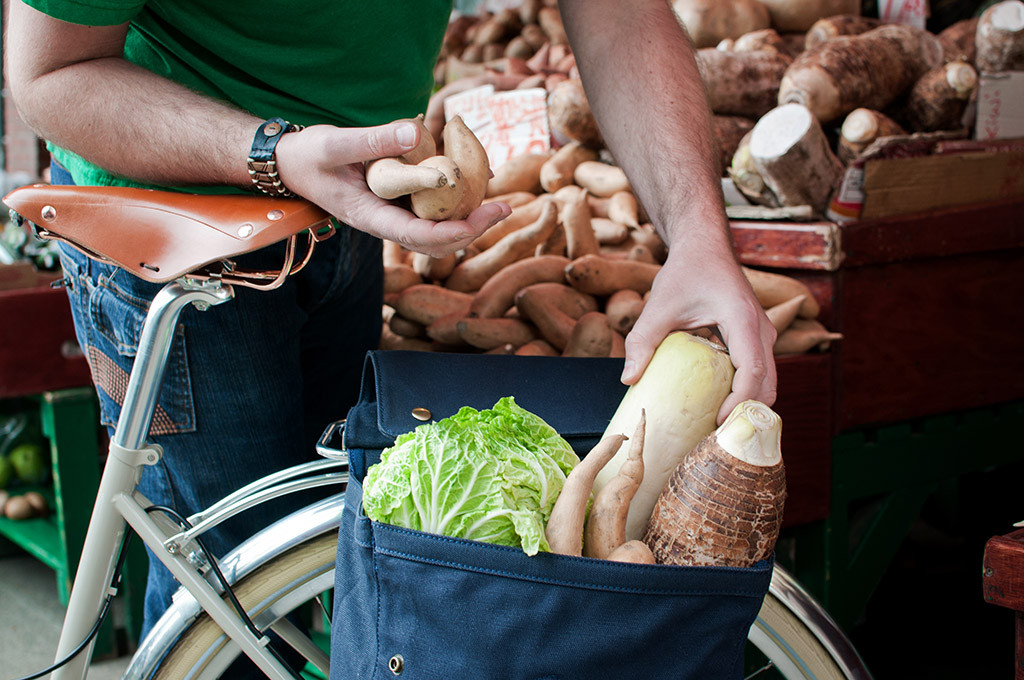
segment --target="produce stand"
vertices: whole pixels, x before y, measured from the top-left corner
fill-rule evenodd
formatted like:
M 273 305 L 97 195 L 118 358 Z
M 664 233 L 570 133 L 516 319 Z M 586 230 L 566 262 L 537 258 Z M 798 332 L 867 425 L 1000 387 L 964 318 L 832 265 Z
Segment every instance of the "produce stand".
M 1024 680 L 1024 529 L 1020 529 L 1004 535 L 991 538 L 986 544 L 983 572 L 983 593 L 985 601 L 1013 611 L 1015 620 L 1015 680 Z
M 1024 459 L 1021 451 L 1005 445 L 1024 421 L 1024 359 L 1020 352 L 1020 332 L 1024 330 L 1024 276 L 1024 199 L 1016 199 L 843 224 L 813 223 L 733 222 L 734 241 L 743 264 L 777 268 L 807 283 L 822 305 L 822 322 L 845 337 L 826 356 L 832 364 L 829 416 L 831 458 L 824 483 L 827 507 L 821 521 L 787 521 L 794 549 L 781 557 L 841 624 L 849 625 L 861 611 L 930 494 L 944 480 Z M 789 497 L 799 509 L 805 491 L 801 482 L 813 453 L 783 439 L 788 472 L 793 478 Z M 788 358 L 779 361 L 779 410 L 789 430 L 805 426 L 795 418 L 787 418 Z M 861 527 L 854 546 L 849 543 L 854 524 Z M 864 500 L 874 497 L 879 500 L 866 513 Z M 822 358 L 810 355 L 792 358 L 796 362 Z
M 21 272 L 15 282 L 12 269 L 3 268 L 7 285 L 0 292 L 0 377 L 0 398 L 5 405 L 24 404 L 37 412 L 51 452 L 52 486 L 41 489 L 52 507 L 48 517 L 15 521 L 0 516 L 0 540 L 13 543 L 56 572 L 59 599 L 66 604 L 82 547 L 100 475 L 102 433 L 97 426 L 99 418 L 87 362 L 78 349 L 65 291 L 50 286 L 53 275 L 41 275 L 27 280 Z M 130 593 L 143 593 L 145 580 L 145 555 L 137 544 L 129 559 L 122 584 L 122 594 L 128 594 L 127 630 L 135 630 L 141 622 L 142 597 L 130 598 Z M 96 643 L 100 655 L 115 649 L 113 625 L 109 618 Z

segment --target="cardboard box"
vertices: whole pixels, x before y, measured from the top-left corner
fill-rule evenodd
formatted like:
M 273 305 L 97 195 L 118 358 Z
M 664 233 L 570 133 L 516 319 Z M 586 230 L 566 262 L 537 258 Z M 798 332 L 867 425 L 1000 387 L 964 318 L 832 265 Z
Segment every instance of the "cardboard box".
M 1024 137 L 1024 71 L 1019 72 L 983 73 L 979 78 L 975 132 L 975 139 L 980 140 L 995 140 L 1019 138 Z

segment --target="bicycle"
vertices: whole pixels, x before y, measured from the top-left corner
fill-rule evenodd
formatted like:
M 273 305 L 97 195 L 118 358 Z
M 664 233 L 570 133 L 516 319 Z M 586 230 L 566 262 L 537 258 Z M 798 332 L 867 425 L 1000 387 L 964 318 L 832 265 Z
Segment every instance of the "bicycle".
M 136 651 L 123 677 L 140 680 L 154 678 L 217 678 L 243 652 L 271 679 L 290 680 L 296 677 L 267 642 L 271 629 L 321 674 L 328 674 L 329 654 L 285 616 L 314 605 L 330 616 L 324 600 L 333 588 L 338 529 L 349 464 L 343 443 L 344 420 L 329 424 L 316 448 L 322 459 L 280 471 L 243 487 L 188 518 L 170 518 L 164 508 L 155 508 L 135 490 L 142 466 L 156 463 L 163 451 L 145 443 L 178 316 L 188 303 L 204 310 L 231 301 L 235 285 L 270 290 L 307 264 L 317 244 L 334 234 L 330 216 L 306 201 L 252 196 L 201 196 L 127 188 L 35 185 L 14 190 L 4 199 L 17 223 L 26 223 L 41 238 L 67 242 L 92 257 L 123 266 L 142 278 L 164 284 L 148 310 L 120 418 L 111 441 L 58 646 L 53 679 L 86 678 L 92 650 L 91 641 L 114 595 L 120 556 L 129 530 L 140 536 L 182 584 L 171 606 Z M 783 568 L 776 564 L 767 596 L 749 635 L 748 647 L 760 660 L 750 678 L 770 671 L 788 679 L 867 680 L 870 674 L 846 636 L 822 608 Z M 300 510 L 259 532 L 220 559 L 208 554 L 200 545 L 202 533 L 231 517 L 281 495 L 320 486 L 337 486 L 340 492 Z M 230 258 L 281 241 L 287 241 L 286 255 L 280 271 L 240 271 Z M 297 243 L 304 236 L 307 249 L 300 256 Z M 121 222 L 110 224 L 111 214 L 119 215 Z M 122 231 L 133 239 L 117 238 Z

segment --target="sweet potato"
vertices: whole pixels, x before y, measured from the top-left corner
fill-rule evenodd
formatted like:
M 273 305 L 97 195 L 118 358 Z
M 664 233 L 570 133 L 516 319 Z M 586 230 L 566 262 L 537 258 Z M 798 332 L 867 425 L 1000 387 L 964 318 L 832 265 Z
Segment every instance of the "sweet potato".
M 416 272 L 412 266 L 401 264 L 384 266 L 384 290 L 385 294 L 394 293 L 399 293 L 410 286 L 417 284 L 423 283 L 423 279 L 421 275 Z
M 413 262 L 412 266 L 416 273 L 424 279 L 428 281 L 442 281 L 450 275 L 456 265 L 459 257 L 454 253 L 448 255 L 440 258 L 436 258 L 422 253 L 415 253 L 413 257 Z
M 629 238 L 630 230 L 626 225 L 608 218 L 595 217 L 591 219 L 591 227 L 596 238 L 599 244 L 604 245 L 614 245 L 623 243 Z
M 397 335 L 407 338 L 421 338 L 425 336 L 425 326 L 420 323 L 407 319 L 399 314 L 393 314 L 388 322 L 388 327 Z
M 466 292 L 477 291 L 493 275 L 504 267 L 523 258 L 533 255 L 535 248 L 549 237 L 557 225 L 557 209 L 554 203 L 548 202 L 542 207 L 540 216 L 533 224 L 508 234 L 488 249 L 473 257 L 464 260 L 458 264 L 446 281 L 445 286 L 454 290 Z
M 806 299 L 806 295 L 799 295 L 789 300 L 777 304 L 765 310 L 768 318 L 776 330 L 780 334 L 792 325 L 793 321 L 797 318 L 798 313 L 803 304 Z
M 459 311 L 467 314 L 472 300 L 472 295 L 437 285 L 424 283 L 411 286 L 405 289 L 400 293 L 396 302 L 396 311 L 406 318 L 427 325 L 448 314 Z
M 564 230 L 566 241 L 566 252 L 569 258 L 573 259 L 588 254 L 594 254 L 599 251 L 600 245 L 592 225 L 592 219 L 588 198 L 588 194 L 585 190 L 577 193 L 575 198 L 566 202 L 560 213 L 560 220 Z
M 436 188 L 421 189 L 410 194 L 412 212 L 422 218 L 432 220 L 447 220 L 455 218 L 457 209 L 465 192 L 466 185 L 460 169 L 451 158 L 444 156 L 433 156 L 423 161 L 415 167 L 421 167 L 436 168 L 442 172 L 446 180 L 444 184 Z
M 459 332 L 458 327 L 458 322 L 467 317 L 465 311 L 455 311 L 439 318 L 425 327 L 425 334 L 432 340 L 443 345 L 453 347 L 466 346 L 467 344 Z
M 537 13 L 537 23 L 543 31 L 552 45 L 566 45 L 568 41 L 560 14 L 557 7 L 541 7 Z
M 615 292 L 609 296 L 605 306 L 605 311 L 611 322 L 612 328 L 624 335 L 630 331 L 641 313 L 645 303 L 641 294 L 633 290 L 626 289 Z
M 609 554 L 607 558 L 610 561 L 638 564 L 656 564 L 656 559 L 650 548 L 642 541 L 638 539 L 625 542 Z
M 560 353 L 546 341 L 542 339 L 535 339 L 522 345 L 515 350 L 515 354 L 521 356 L 560 356 Z
M 770 27 L 770 18 L 766 7 L 756 0 L 673 0 L 672 5 L 678 19 L 690 36 L 695 46 L 699 48 L 713 47 L 726 38 L 737 38 L 749 32 Z
M 627 458 L 614 477 L 598 491 L 584 527 L 583 555 L 607 560 L 620 546 L 626 543 L 626 522 L 631 502 L 643 479 L 644 471 L 643 453 L 646 424 L 646 415 L 642 408 L 639 421 L 630 440 Z
M 582 292 L 597 296 L 606 296 L 623 289 L 631 289 L 641 293 L 649 291 L 654 279 L 662 266 L 628 260 L 611 260 L 598 255 L 587 255 L 572 261 L 566 269 L 566 278 L 571 286 Z
M 609 357 L 613 347 L 613 330 L 609 319 L 604 313 L 597 311 L 585 313 L 575 324 L 563 351 L 563 356 L 572 357 Z
M 540 180 L 540 168 L 551 155 L 547 153 L 532 153 L 515 156 L 494 170 L 487 187 L 486 196 L 491 197 L 502 194 L 520 191 L 528 191 L 535 194 L 540 193 L 541 189 Z
M 781 32 L 806 32 L 819 19 L 840 14 L 861 14 L 861 0 L 760 0 L 769 12 L 771 25 Z
M 490 170 L 489 161 L 486 151 L 474 133 L 465 123 L 460 115 L 454 115 L 446 124 L 443 131 L 444 155 L 451 159 L 459 169 L 464 185 L 462 195 L 449 219 L 460 220 L 464 219 L 475 209 L 479 207 L 488 189 Z
M 526 287 L 539 282 L 564 282 L 564 268 L 569 264 L 569 258 L 553 255 L 528 258 L 511 264 L 498 271 L 487 280 L 475 294 L 469 309 L 470 316 L 489 318 L 503 316 L 513 306 L 516 293 Z
M 551 200 L 545 196 L 537 197 L 528 203 L 513 208 L 510 215 L 486 231 L 473 241 L 472 245 L 480 251 L 486 250 L 505 236 L 536 221 L 539 217 L 545 203 Z
M 517 347 L 537 338 L 536 329 L 531 325 L 519 319 L 506 317 L 498 318 L 482 318 L 466 317 L 456 323 L 459 334 L 465 342 L 472 346 L 480 349 L 489 350 L 507 344 Z
M 619 191 L 608 197 L 606 217 L 620 224 L 636 229 L 640 228 L 639 215 L 639 211 L 637 201 L 634 195 L 631 191 Z
M 597 311 L 599 307 L 597 300 L 592 296 L 577 290 L 564 283 L 552 282 L 539 282 L 525 287 L 518 292 L 515 300 L 516 308 L 525 316 L 529 316 L 518 302 L 524 292 L 527 297 L 531 296 L 540 298 L 546 303 L 565 314 L 575 321 L 590 312 Z
M 752 287 L 756 297 L 763 308 L 767 309 L 802 295 L 806 297 L 800 308 L 799 317 L 807 319 L 816 318 L 820 312 L 820 305 L 814 297 L 807 285 L 797 279 L 778 273 L 742 267 L 742 270 Z
M 383 158 L 366 163 L 366 180 L 371 191 L 381 198 L 391 200 L 421 190 L 445 187 L 448 183 L 448 177 L 442 169 L 426 165 L 410 165 L 397 158 Z
M 546 341 L 560 353 L 565 349 L 577 320 L 560 309 L 546 296 L 537 287 L 545 284 L 535 284 L 524 289 L 516 295 L 515 303 L 522 316 L 532 322 L 537 328 L 542 338 Z
M 585 161 L 576 166 L 574 173 L 574 179 L 576 184 L 585 189 L 595 196 L 608 197 L 620 191 L 632 191 L 631 185 L 623 170 L 618 167 L 598 161 Z
M 572 184 L 575 168 L 580 162 L 597 160 L 598 156 L 597 151 L 587 147 L 574 139 L 559 148 L 540 168 L 540 184 L 545 191 L 552 193 L 565 186 Z
M 774 355 L 786 355 L 803 353 L 815 348 L 827 349 L 831 342 L 843 339 L 842 334 L 828 331 L 824 325 L 813 319 L 795 319 L 793 324 L 777 337 L 773 350 Z

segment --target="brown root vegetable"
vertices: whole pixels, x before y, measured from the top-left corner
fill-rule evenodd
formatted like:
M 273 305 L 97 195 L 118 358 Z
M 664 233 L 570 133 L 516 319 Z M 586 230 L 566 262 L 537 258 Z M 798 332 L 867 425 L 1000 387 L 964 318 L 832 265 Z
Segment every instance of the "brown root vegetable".
M 467 344 L 459 332 L 458 326 L 458 322 L 467 317 L 464 311 L 456 311 L 441 317 L 425 327 L 426 336 L 432 340 L 446 346 L 464 346 Z
M 24 497 L 32 509 L 34 516 L 39 517 L 45 517 L 49 514 L 50 508 L 49 504 L 45 496 L 41 493 L 37 491 L 29 491 L 24 494 Z
M 513 157 L 493 171 L 494 176 L 490 178 L 486 193 L 487 197 L 491 197 L 512 192 L 525 191 L 536 194 L 541 192 L 540 179 L 540 169 L 551 155 L 546 153 L 540 154 L 533 154 L 523 154 Z
M 517 308 L 522 315 L 536 326 L 542 338 L 552 346 L 560 354 L 567 345 L 577 320 L 557 307 L 555 303 L 540 291 L 537 287 L 544 284 L 536 284 L 522 290 L 517 294 L 515 302 Z
M 637 564 L 655 564 L 657 563 L 653 553 L 647 545 L 638 539 L 634 539 L 623 544 L 610 553 L 607 558 L 610 561 Z
M 577 556 L 582 555 L 582 543 L 586 511 L 594 481 L 601 469 L 615 454 L 620 446 L 628 437 L 622 435 L 609 435 L 601 440 L 571 471 L 554 505 L 546 527 L 546 536 L 552 553 Z
M 809 50 L 836 37 L 846 35 L 857 35 L 877 27 L 882 23 L 880 19 L 872 17 L 862 16 L 858 14 L 839 14 L 818 19 L 806 32 L 804 44 L 804 49 Z
M 577 78 L 568 78 L 549 89 L 547 104 L 549 123 L 553 134 L 569 140 L 574 140 L 590 148 L 602 148 L 604 141 L 592 112 L 581 80 Z
M 902 108 L 902 117 L 912 131 L 927 132 L 958 129 L 963 127 L 963 117 L 969 101 L 978 86 L 978 74 L 971 65 L 963 61 L 957 60 L 932 69 L 921 77 L 912 87 Z
M 459 263 L 445 282 L 446 287 L 456 291 L 471 292 L 479 290 L 488 279 L 503 268 L 521 259 L 532 256 L 537 246 L 548 239 L 557 226 L 557 208 L 553 202 L 549 202 L 542 207 L 540 216 L 533 224 L 508 234 L 488 249 Z
M 574 180 L 577 185 L 587 190 L 592 194 L 599 197 L 609 197 L 620 191 L 633 191 L 630 183 L 623 170 L 619 167 L 598 161 L 584 161 L 577 165 L 574 172 Z
M 756 0 L 673 0 L 671 4 L 678 19 L 690 36 L 695 46 L 699 48 L 713 47 L 724 39 L 734 39 L 752 31 L 768 28 L 771 22 L 766 8 Z
M 775 29 L 770 28 L 766 28 L 749 32 L 741 36 L 734 41 L 731 46 L 731 51 L 742 52 L 756 52 L 766 50 L 774 50 L 787 55 L 787 47 L 783 38 Z
M 408 319 L 398 314 L 393 314 L 388 322 L 388 327 L 397 335 L 407 338 L 421 338 L 425 336 L 425 325 Z
M 975 63 L 978 71 L 982 73 L 992 73 L 1024 70 L 1024 3 L 1019 0 L 1006 0 L 991 6 L 983 12 L 978 22 L 975 40 Z
M 843 165 L 832 151 L 821 125 L 809 109 L 799 104 L 784 104 L 762 117 L 752 131 L 749 147 L 751 158 L 761 177 L 782 206 L 809 205 L 820 214 L 824 214 L 843 173 Z
M 606 296 L 623 289 L 630 289 L 642 294 L 649 290 L 662 266 L 629 260 L 613 260 L 597 255 L 587 255 L 572 261 L 566 268 L 566 279 L 573 288 L 588 294 L 598 296 Z
M 837 37 L 799 55 L 788 68 L 780 86 L 778 103 L 797 103 L 806 106 L 823 123 L 835 121 L 858 107 L 882 110 L 903 93 L 924 73 L 943 62 L 942 48 L 935 36 L 924 30 L 905 25 L 887 24 L 858 35 Z
M 779 207 L 778 200 L 767 186 L 750 153 L 749 143 L 753 128 L 741 140 L 732 158 L 727 170 L 728 175 L 732 180 L 737 189 L 752 203 L 772 207 Z
M 423 283 L 423 278 L 414 270 L 412 266 L 402 264 L 398 265 L 384 266 L 384 290 L 385 294 L 392 293 L 399 293 L 410 286 Z
M 725 174 L 731 163 L 743 139 L 754 127 L 755 121 L 749 118 L 738 116 L 719 115 L 715 114 L 713 118 L 714 133 L 717 140 L 720 152 L 720 174 Z
M 459 168 L 452 159 L 445 156 L 434 156 L 421 162 L 417 167 L 423 167 L 436 168 L 442 172 L 447 180 L 445 184 L 437 188 L 423 189 L 410 194 L 412 212 L 421 218 L 438 221 L 453 219 L 456 211 L 465 192 L 466 186 Z
M 588 200 L 588 192 L 584 190 L 577 193 L 575 198 L 566 202 L 560 213 L 560 220 L 564 230 L 566 241 L 566 253 L 571 260 L 582 256 L 599 252 L 600 246 L 592 225 L 591 209 Z
M 707 90 L 709 106 L 715 114 L 741 116 L 755 120 L 777 105 L 781 82 L 793 59 L 775 50 L 765 50 L 754 52 L 728 52 L 706 48 L 698 51 L 697 62 Z
M 630 191 L 618 191 L 608 198 L 606 217 L 620 224 L 636 229 L 640 228 L 639 209 L 635 195 Z
M 539 297 L 547 304 L 565 314 L 573 321 L 577 320 L 585 314 L 599 310 L 599 306 L 595 297 L 579 291 L 563 283 L 551 282 L 540 282 L 525 287 L 516 294 L 516 307 L 527 319 L 531 315 L 520 306 L 521 298 Z
M 456 265 L 459 257 L 453 253 L 440 258 L 433 257 L 422 253 L 415 253 L 413 257 L 413 262 L 412 266 L 415 272 L 424 279 L 428 281 L 442 281 L 450 275 Z
M 748 281 L 751 285 L 758 301 L 764 309 L 768 309 L 799 296 L 804 296 L 804 300 L 799 309 L 798 315 L 802 318 L 811 319 L 816 318 L 820 313 L 820 306 L 807 285 L 795 278 L 774 272 L 752 269 L 745 266 L 741 268 Z
M 603 312 L 593 311 L 585 314 L 578 319 L 571 332 L 562 355 L 568 357 L 610 357 L 613 346 L 613 330 L 609 319 Z
M 399 295 L 396 302 L 396 310 L 401 316 L 428 326 L 442 317 L 455 312 L 468 313 L 469 307 L 472 301 L 472 296 L 466 293 L 449 289 L 438 285 L 425 283 L 411 286 L 403 290 Z
M 535 197 L 533 201 L 513 208 L 510 215 L 486 231 L 473 241 L 472 245 L 479 250 L 483 251 L 495 244 L 502 238 L 515 231 L 533 223 L 539 218 L 543 207 L 550 199 L 546 197 Z
M 905 130 L 894 120 L 881 112 L 866 108 L 857 108 L 846 116 L 840 129 L 840 136 L 837 148 L 838 156 L 843 163 L 847 164 L 859 155 L 878 138 L 895 135 L 905 134 Z
M 417 338 L 405 338 L 394 333 L 387 324 L 384 323 L 379 344 L 379 349 L 386 350 L 411 351 L 433 351 L 434 347 L 430 341 Z
M 765 405 L 755 401 L 745 401 L 738 405 L 719 428 L 703 439 L 673 472 L 656 504 L 643 540 L 651 549 L 658 563 L 671 565 L 749 567 L 770 556 L 774 550 L 782 520 L 786 491 L 785 472 L 780 449 L 781 419 Z
M 34 515 L 34 511 L 31 505 L 24 495 L 11 496 L 4 505 L 4 514 L 8 519 L 20 521 L 32 518 Z M 613 449 L 612 454 L 615 454 Z
M 597 240 L 600 245 L 617 245 L 623 243 L 629 238 L 630 230 L 626 225 L 608 218 L 595 217 L 591 219 L 591 226 Z
M 978 16 L 956 22 L 939 33 L 937 37 L 943 48 L 945 58 L 948 62 L 960 59 L 974 65 L 976 55 L 975 44 L 978 22 Z
M 461 198 L 448 219 L 463 220 L 481 204 L 489 186 L 490 168 L 486 151 L 476 136 L 459 115 L 455 115 L 446 124 L 443 131 L 444 155 L 451 159 L 460 171 L 464 186 Z
M 861 14 L 861 0 L 761 0 L 768 10 L 772 26 L 781 32 L 807 32 L 815 22 L 822 18 L 842 14 Z
M 488 279 L 475 294 L 469 309 L 469 314 L 476 317 L 493 318 L 504 316 L 513 306 L 516 293 L 531 285 L 542 282 L 564 282 L 564 270 L 570 260 L 566 257 L 551 255 L 527 258 L 506 266 Z
M 626 523 L 631 502 L 643 480 L 644 472 L 643 450 L 645 437 L 646 415 L 642 409 L 640 419 L 632 435 L 626 460 L 613 478 L 597 492 L 584 528 L 583 555 L 607 560 L 621 546 L 626 543 Z
M 508 204 L 510 208 L 514 209 L 527 204 L 537 199 L 537 195 L 527 191 L 516 191 L 487 198 L 481 202 L 483 203 L 502 202 Z
M 568 42 L 561 16 L 557 7 L 542 7 L 537 14 L 537 23 L 543 31 L 552 45 L 566 45 Z
M 597 160 L 598 156 L 597 151 L 586 146 L 575 140 L 571 140 L 556 151 L 542 166 L 540 170 L 540 183 L 544 191 L 553 193 L 566 186 L 572 184 L 575 168 L 580 162 Z
M 426 165 L 410 165 L 397 158 L 383 158 L 366 163 L 366 180 L 369 187 L 374 194 L 386 200 L 390 200 L 425 189 L 436 189 L 444 187 L 448 184 L 448 178 L 443 169 Z
M 777 304 L 765 310 L 766 315 L 771 323 L 778 333 L 781 333 L 791 326 L 798 314 L 806 299 L 806 295 L 801 294 L 789 300 Z
M 560 356 L 560 353 L 549 343 L 545 340 L 541 339 L 535 339 L 522 345 L 515 350 L 515 354 L 521 356 Z
M 480 318 L 466 317 L 456 323 L 459 334 L 467 344 L 480 349 L 488 350 L 508 344 L 517 347 L 537 338 L 537 331 L 533 326 L 519 319 L 507 317 L 497 318 Z
M 778 355 L 801 354 L 816 348 L 824 350 L 830 346 L 831 342 L 841 340 L 842 334 L 828 331 L 823 324 L 813 319 L 796 319 L 791 326 L 779 335 L 773 348 L 773 354 Z
M 519 17 L 521 22 L 524 26 L 523 31 L 531 25 L 536 25 L 539 17 L 540 10 L 544 5 L 543 0 L 523 0 L 519 6 Z
M 641 294 L 633 290 L 626 289 L 617 291 L 610 295 L 605 305 L 605 311 L 611 322 L 613 329 L 624 335 L 630 331 L 643 310 L 645 302 Z

